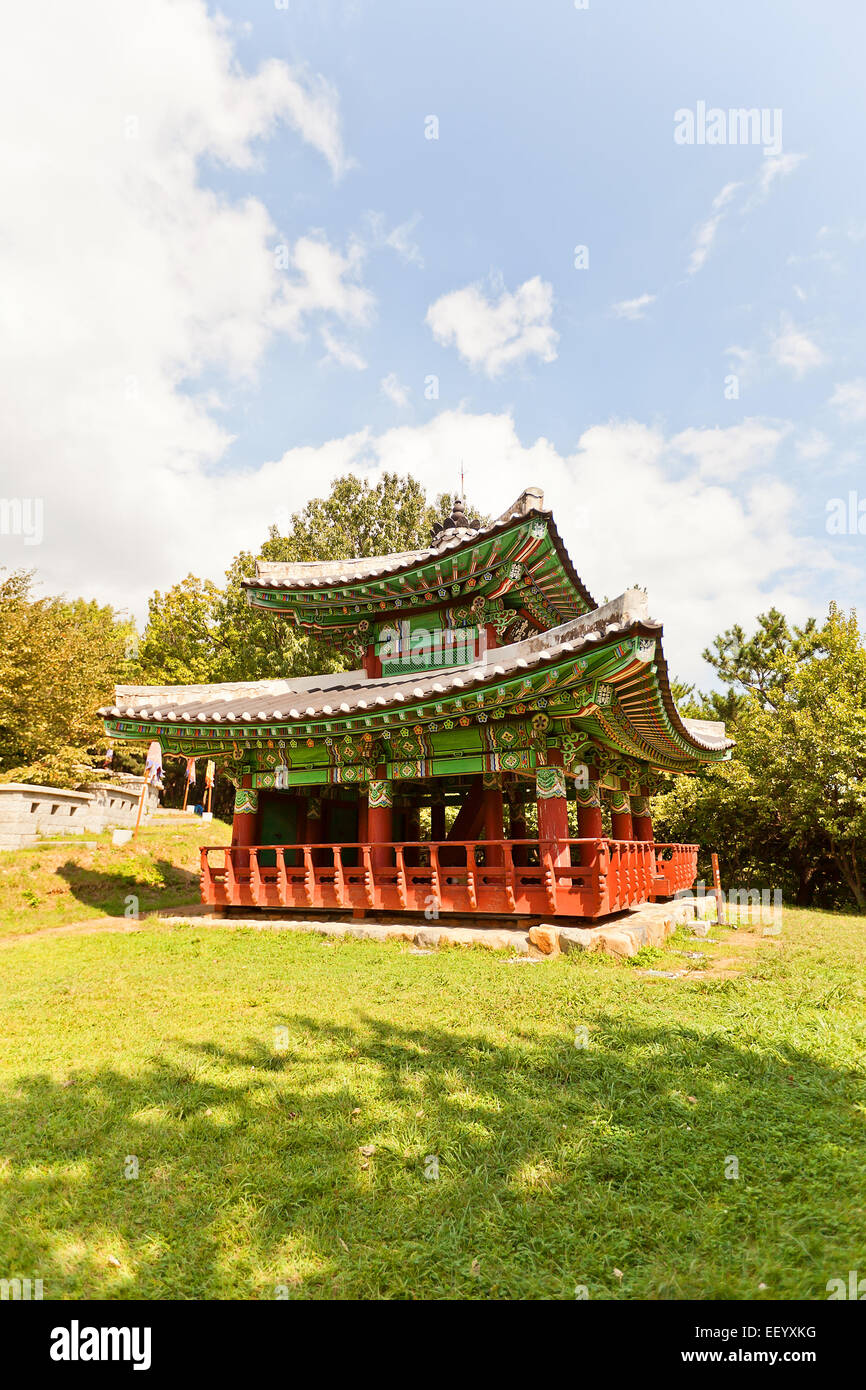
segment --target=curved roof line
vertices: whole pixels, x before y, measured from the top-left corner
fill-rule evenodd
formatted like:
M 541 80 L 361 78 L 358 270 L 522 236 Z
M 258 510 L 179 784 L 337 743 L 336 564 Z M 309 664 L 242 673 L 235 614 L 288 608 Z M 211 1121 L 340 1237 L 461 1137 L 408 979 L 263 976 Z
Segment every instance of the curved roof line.
M 443 532 L 439 542 L 425 549 L 372 557 L 357 557 L 346 560 L 298 562 L 256 561 L 256 578 L 241 580 L 241 586 L 247 589 L 267 589 L 286 592 L 327 587 L 341 587 L 390 575 L 400 575 L 419 565 L 447 556 L 451 557 L 473 547 L 481 540 L 492 539 L 516 522 L 537 518 L 545 521 L 555 549 L 570 582 L 590 611 L 595 609 L 596 603 L 576 571 L 553 519 L 552 511 L 543 509 L 543 490 L 528 487 L 507 511 L 487 526 L 474 530 L 462 528 Z

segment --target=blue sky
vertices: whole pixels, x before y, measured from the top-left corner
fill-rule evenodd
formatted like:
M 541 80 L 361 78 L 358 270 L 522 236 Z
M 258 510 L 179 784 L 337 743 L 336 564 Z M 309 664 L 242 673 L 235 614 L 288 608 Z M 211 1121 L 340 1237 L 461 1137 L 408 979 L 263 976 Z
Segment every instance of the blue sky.
M 144 613 L 147 594 L 193 570 L 218 579 L 233 555 L 346 469 L 413 471 L 431 492 L 455 486 L 462 457 L 470 498 L 495 515 L 527 484 L 543 485 L 582 577 L 599 597 L 644 582 L 678 670 L 703 677 L 698 653 L 719 629 L 776 603 L 796 618 L 863 601 L 866 534 L 828 534 L 827 508 L 834 498 L 866 498 L 861 458 L 866 424 L 863 281 L 866 205 L 862 172 L 864 7 L 851 3 L 588 0 L 423 2 L 312 0 L 207 7 L 202 0 L 148 0 L 132 8 L 96 0 L 83 17 L 56 3 L 48 32 L 25 13 L 14 59 L 4 59 L 5 153 L 12 158 L 0 272 L 7 282 L 6 497 L 43 499 L 44 536 L 0 535 L 0 564 L 36 564 L 48 588 L 90 593 Z M 781 139 L 768 154 L 759 143 L 677 144 L 674 113 L 697 106 L 781 112 Z
M 864 8 L 856 5 L 769 4 L 619 3 L 593 0 L 584 12 L 567 3 L 352 4 L 291 0 L 290 10 L 229 6 L 225 12 L 250 23 L 237 51 L 248 67 L 273 56 L 311 64 L 339 89 L 347 151 L 358 165 L 335 185 L 313 149 L 272 140 L 258 183 L 245 176 L 222 183 L 234 193 L 258 191 L 287 239 L 319 224 L 336 241 L 367 236 L 366 213 L 375 209 L 390 228 L 418 217 L 411 235 L 423 258 L 423 268 L 371 254 L 366 280 L 381 302 L 376 321 L 359 346 L 370 365 L 365 373 L 322 373 L 316 351 L 283 343 L 270 353 L 262 390 L 231 457 L 251 463 L 294 442 L 314 443 L 333 433 L 392 424 L 395 408 L 370 387 L 391 370 L 412 387 L 417 419 L 458 401 L 481 411 L 513 406 L 521 439 L 545 435 L 563 450 L 600 417 L 662 418 L 671 428 L 734 422 L 756 412 L 835 427 L 827 399 L 837 375 L 863 370 L 863 256 L 866 245 L 866 194 L 862 177 Z M 511 288 L 538 274 L 554 288 L 557 359 L 489 381 L 432 340 L 423 318 L 437 297 L 493 273 Z M 785 150 L 806 156 L 760 205 L 730 214 L 701 273 L 686 274 L 695 230 L 725 183 L 758 179 L 765 156 L 755 146 L 684 147 L 673 144 L 673 112 L 702 98 L 713 106 L 782 108 Z M 761 348 L 786 313 L 806 328 L 830 360 L 801 378 L 779 368 L 742 387 L 738 402 L 722 397 L 731 345 Z M 611 305 L 649 292 L 659 297 L 640 321 L 618 319 Z M 424 402 L 423 379 L 431 371 L 440 377 L 440 402 Z M 573 269 L 573 247 L 589 246 L 589 270 Z M 424 140 L 424 117 L 439 115 L 439 140 Z

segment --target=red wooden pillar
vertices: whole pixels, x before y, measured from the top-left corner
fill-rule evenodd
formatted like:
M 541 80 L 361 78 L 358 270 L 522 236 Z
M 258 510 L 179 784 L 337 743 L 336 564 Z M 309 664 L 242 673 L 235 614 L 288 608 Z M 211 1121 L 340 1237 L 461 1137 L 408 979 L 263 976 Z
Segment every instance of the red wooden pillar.
M 611 793 L 611 815 L 612 839 L 620 841 L 627 841 L 635 838 L 633 828 L 629 795 L 625 792 L 620 791 Z
M 357 833 L 359 842 L 365 844 L 368 840 L 368 802 L 366 790 L 362 788 L 359 792 L 358 815 L 358 829 Z
M 375 780 L 368 783 L 368 803 L 367 826 L 368 839 L 372 847 L 371 863 L 374 870 L 393 867 L 391 850 L 383 848 L 393 842 L 393 803 L 391 782 L 384 780 Z
M 601 797 L 597 767 L 581 764 L 582 775 L 576 781 L 576 791 L 578 838 L 599 841 L 604 837 Z M 582 866 L 587 867 L 593 864 L 597 851 L 593 845 L 582 845 L 580 852 L 580 862 Z
M 538 841 L 567 841 L 569 837 L 565 775 L 561 767 L 537 768 L 536 775 L 536 788 L 538 819 Z M 568 865 L 570 861 L 569 847 L 566 843 L 553 846 L 553 865 Z
M 584 765 L 583 779 L 577 782 L 576 793 L 578 828 L 579 837 L 598 839 L 603 837 L 603 823 L 601 793 L 598 777 L 598 768 Z
M 248 773 L 243 779 L 241 786 L 236 789 L 231 842 L 233 849 L 241 850 L 258 844 L 258 792 L 250 787 L 251 777 Z M 235 852 L 233 859 L 235 869 L 247 870 L 249 866 L 249 854 Z
M 654 835 L 649 800 L 647 796 L 640 795 L 631 797 L 631 807 L 633 834 L 634 839 L 649 842 L 654 842 Z

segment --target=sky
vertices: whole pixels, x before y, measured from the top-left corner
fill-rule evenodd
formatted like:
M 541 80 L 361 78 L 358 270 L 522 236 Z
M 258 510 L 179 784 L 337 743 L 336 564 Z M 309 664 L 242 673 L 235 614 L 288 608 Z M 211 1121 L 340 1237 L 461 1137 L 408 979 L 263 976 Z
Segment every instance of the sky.
M 866 9 L 859 0 L 726 0 L 411 0 L 263 0 L 212 7 L 197 0 L 52 0 L 6 12 L 0 67 L 0 566 L 36 568 L 43 592 L 93 597 L 145 618 L 148 595 L 193 573 L 220 581 L 231 560 L 349 469 L 375 480 L 384 469 L 416 475 L 432 495 L 458 487 L 462 464 L 471 505 L 497 516 L 528 486 L 541 486 L 578 572 L 598 600 L 644 585 L 674 673 L 709 684 L 701 652 L 718 632 L 776 605 L 797 622 L 835 602 L 863 609 L 866 596 L 866 373 L 864 133 Z

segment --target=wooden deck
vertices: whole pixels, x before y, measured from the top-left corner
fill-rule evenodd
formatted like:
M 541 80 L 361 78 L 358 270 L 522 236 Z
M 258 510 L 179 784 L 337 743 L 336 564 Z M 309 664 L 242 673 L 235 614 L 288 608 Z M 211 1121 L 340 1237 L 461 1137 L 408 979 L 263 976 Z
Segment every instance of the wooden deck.
M 599 918 L 691 887 L 696 877 L 698 845 L 603 839 L 559 840 L 402 842 L 312 845 L 203 847 L 201 851 L 201 897 L 207 905 L 289 910 L 425 911 L 429 914 L 511 914 Z

